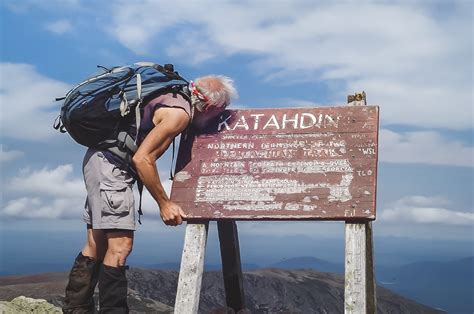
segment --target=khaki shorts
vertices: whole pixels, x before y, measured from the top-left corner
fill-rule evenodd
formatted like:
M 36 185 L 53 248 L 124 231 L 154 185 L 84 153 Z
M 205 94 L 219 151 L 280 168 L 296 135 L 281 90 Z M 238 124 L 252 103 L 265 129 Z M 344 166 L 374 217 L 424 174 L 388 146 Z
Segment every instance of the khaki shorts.
M 88 149 L 84 158 L 83 167 L 83 172 L 85 184 L 87 192 L 87 196 L 83 218 L 84 222 L 91 225 L 93 229 L 117 229 L 136 230 L 135 218 L 134 197 L 132 188 L 134 181 L 133 177 L 126 171 L 120 169 L 105 158 L 102 152 L 92 149 Z

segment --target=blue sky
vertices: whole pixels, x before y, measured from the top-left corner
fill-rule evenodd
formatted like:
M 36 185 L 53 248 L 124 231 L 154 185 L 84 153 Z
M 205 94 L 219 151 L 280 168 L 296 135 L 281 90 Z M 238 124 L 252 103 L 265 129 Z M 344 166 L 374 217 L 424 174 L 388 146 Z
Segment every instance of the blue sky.
M 380 105 L 381 118 L 378 187 L 377 219 L 374 225 L 376 237 L 399 239 L 403 241 L 440 241 L 465 244 L 456 255 L 472 255 L 474 242 L 473 179 L 473 6 L 470 1 L 339 1 L 335 2 L 301 1 L 118 1 L 2 0 L 0 4 L 0 79 L 0 144 L 1 186 L 0 213 L 2 229 L 11 231 L 21 237 L 23 231 L 73 231 L 79 234 L 83 227 L 80 220 L 85 196 L 81 172 L 82 156 L 85 149 L 50 127 L 61 106 L 53 100 L 96 70 L 96 65 L 112 66 L 142 61 L 173 63 L 182 75 L 190 79 L 203 74 L 224 74 L 234 79 L 240 95 L 233 108 L 288 107 L 343 105 L 347 94 L 366 90 L 369 105 Z M 240 223 L 239 230 L 246 238 L 297 237 L 316 239 L 344 237 L 341 223 L 279 223 Z M 164 226 L 159 219 L 157 207 L 149 195 L 144 195 L 145 224 L 139 228 L 171 243 L 169 247 L 180 251 L 184 227 L 172 228 Z M 170 157 L 168 153 L 157 163 L 167 188 Z

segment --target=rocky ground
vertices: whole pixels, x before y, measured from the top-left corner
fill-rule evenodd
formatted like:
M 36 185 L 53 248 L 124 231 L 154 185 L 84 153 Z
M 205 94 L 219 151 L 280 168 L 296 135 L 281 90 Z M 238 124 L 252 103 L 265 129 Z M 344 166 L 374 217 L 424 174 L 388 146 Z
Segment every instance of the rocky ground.
M 42 314 L 46 313 L 51 314 L 58 314 L 62 313 L 61 308 L 55 306 L 49 303 L 43 299 L 35 299 L 22 296 L 19 296 L 10 301 L 0 301 L 0 313 L 5 314 L 19 314 L 23 313 Z
M 323 273 L 312 270 L 261 269 L 244 272 L 244 285 L 247 313 L 344 313 L 344 279 L 341 275 L 330 273 Z M 128 272 L 129 290 L 128 295 L 129 305 L 132 313 L 172 313 L 175 299 L 178 276 L 177 271 L 131 268 Z M 0 278 L 0 300 L 9 301 L 20 295 L 35 298 L 44 299 L 58 307 L 62 305 L 67 273 L 48 273 L 28 276 L 13 276 Z M 219 271 L 204 273 L 199 308 L 199 313 L 227 313 L 222 275 Z M 377 287 L 377 312 L 382 314 L 387 313 L 409 313 L 413 314 L 432 313 L 444 313 L 397 295 L 386 289 Z M 55 313 L 53 307 L 50 313 Z

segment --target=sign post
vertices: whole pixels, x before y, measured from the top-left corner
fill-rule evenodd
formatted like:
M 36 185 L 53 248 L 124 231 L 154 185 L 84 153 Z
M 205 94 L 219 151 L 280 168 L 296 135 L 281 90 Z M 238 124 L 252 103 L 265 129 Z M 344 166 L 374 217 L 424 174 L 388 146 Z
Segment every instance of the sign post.
M 187 222 L 184 246 L 183 251 L 175 305 L 174 312 L 177 313 L 198 313 L 199 299 L 201 287 L 204 264 L 205 249 L 208 235 L 208 221 L 191 221 Z
M 236 220 L 340 220 L 346 222 L 346 272 L 345 313 L 363 313 L 375 311 L 373 276 L 371 221 L 375 219 L 376 184 L 378 149 L 378 106 L 347 106 L 340 107 L 234 110 L 225 111 L 218 122 L 200 134 L 189 132 L 182 136 L 171 197 L 186 212 L 188 219 L 175 309 L 175 313 L 197 313 L 203 266 L 200 262 L 204 257 L 208 220 L 216 220 L 218 224 L 227 305 L 237 311 L 245 307 Z M 193 288 L 193 293 L 185 292 Z
M 245 308 L 242 270 L 241 266 L 240 251 L 236 221 L 230 220 L 221 220 L 217 222 L 220 246 L 224 284 L 226 295 L 226 302 L 227 306 L 235 310 Z

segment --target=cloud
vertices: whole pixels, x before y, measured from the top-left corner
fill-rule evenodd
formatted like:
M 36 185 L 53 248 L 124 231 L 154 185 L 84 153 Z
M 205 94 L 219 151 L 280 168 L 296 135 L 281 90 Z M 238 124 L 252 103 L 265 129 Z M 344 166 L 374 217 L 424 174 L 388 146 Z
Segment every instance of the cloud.
M 52 137 L 57 133 L 52 127 L 53 121 L 59 114 L 60 105 L 54 101 L 55 97 L 63 96 L 70 88 L 70 86 L 62 82 L 48 78 L 38 73 L 32 65 L 27 64 L 5 63 L 0 63 L 0 103 L 5 104 L 15 104 L 13 105 L 3 105 L 0 117 L 1 132 L 2 137 L 6 137 L 16 139 L 44 141 Z
M 71 31 L 73 28 L 71 22 L 68 20 L 62 19 L 57 21 L 56 21 L 45 25 L 45 29 L 53 33 L 60 35 L 64 34 Z
M 399 133 L 391 131 L 387 129 L 380 129 L 379 140 L 380 160 L 384 162 L 399 163 L 417 163 L 439 165 L 474 167 L 474 146 L 468 146 L 461 141 L 453 140 L 449 140 L 442 136 L 439 132 L 429 131 L 405 132 Z
M 450 203 L 446 200 L 442 198 L 419 196 L 409 196 L 398 200 L 384 208 L 378 216 L 379 220 L 386 223 L 407 224 L 437 225 L 454 226 L 472 226 L 474 223 L 474 213 L 470 212 L 464 212 L 447 209 L 444 205 L 449 205 Z
M 37 170 L 23 169 L 17 176 L 12 178 L 5 186 L 8 191 L 17 196 L 7 202 L 0 211 L 0 215 L 5 217 L 28 218 L 44 218 L 48 219 L 57 218 L 80 218 L 80 212 L 84 209 L 85 194 L 85 189 L 82 179 L 72 177 L 73 169 L 72 165 L 61 165 L 53 169 L 44 168 Z
M 191 31 L 184 34 L 179 35 L 180 39 L 176 43 L 172 43 L 166 50 L 167 54 L 177 59 L 184 59 L 188 63 L 195 65 L 199 64 L 208 60 L 217 58 L 218 56 L 219 49 L 216 49 L 215 45 L 202 37 L 200 33 L 195 31 Z M 191 54 L 188 52 L 190 51 L 194 52 Z
M 4 163 L 7 162 L 20 158 L 24 156 L 24 152 L 16 150 L 12 150 L 8 151 L 5 149 L 4 145 L 0 144 L 0 163 Z
M 43 219 L 78 218 L 80 217 L 80 213 L 84 207 L 84 197 L 81 202 L 77 199 L 65 198 L 55 198 L 51 200 L 45 200 L 38 197 L 21 197 L 21 198 L 10 200 L 0 212 L 0 215 L 6 217 L 24 219 L 36 219 L 34 218 Z
M 26 169 L 21 170 L 19 175 L 10 180 L 9 189 L 13 191 L 19 191 L 30 194 L 60 197 L 77 197 L 83 195 L 85 190 L 82 179 L 76 178 L 72 178 L 73 168 L 69 163 L 65 165 L 61 165 L 53 169 L 43 168 L 39 170 L 33 171 Z
M 328 4 L 317 2 L 274 2 L 270 5 L 260 2 L 177 2 L 153 1 L 127 2 L 114 2 L 112 24 L 110 32 L 120 43 L 136 53 L 152 55 L 166 51 L 169 55 L 194 64 L 221 57 L 237 55 L 254 56 L 253 69 L 270 80 L 299 81 L 303 79 L 325 84 L 330 88 L 337 86 L 331 93 L 336 101 L 355 91 L 366 90 L 370 104 L 380 104 L 382 121 L 388 124 L 402 124 L 453 129 L 472 128 L 472 114 L 456 114 L 456 112 L 472 113 L 472 78 L 468 64 L 472 63 L 472 5 L 466 2 L 455 2 L 450 6 L 442 9 L 428 3 L 386 2 L 336 2 Z M 167 43 L 167 49 L 163 49 L 163 42 Z M 137 21 L 131 26 L 129 20 Z
M 436 73 L 431 73 L 422 69 L 417 70 L 421 72 L 415 74 L 407 71 L 406 75 L 412 79 L 405 79 L 401 77 L 380 78 L 376 77 L 350 81 L 346 92 L 366 90 L 369 105 L 380 105 L 380 111 L 381 123 L 386 125 L 395 124 L 408 125 L 431 128 L 441 128 L 457 130 L 473 128 L 473 111 L 471 105 L 474 101 L 471 91 L 473 82 L 461 82 L 457 87 L 455 81 L 448 77 L 452 74 L 439 73 L 445 77 L 443 82 L 423 82 L 420 73 L 426 76 L 437 75 Z M 414 81 L 414 77 L 418 77 L 419 81 Z M 434 62 L 431 67 L 438 67 Z

